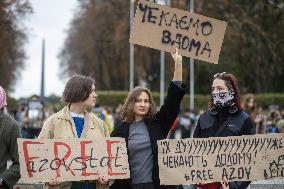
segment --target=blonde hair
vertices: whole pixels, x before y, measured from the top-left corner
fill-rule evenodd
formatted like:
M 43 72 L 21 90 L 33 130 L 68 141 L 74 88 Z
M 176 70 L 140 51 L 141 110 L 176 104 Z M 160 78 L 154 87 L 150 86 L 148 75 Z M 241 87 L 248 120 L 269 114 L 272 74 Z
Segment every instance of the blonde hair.
M 278 129 L 279 133 L 284 133 L 284 119 L 280 119 L 277 123 L 276 125 Z

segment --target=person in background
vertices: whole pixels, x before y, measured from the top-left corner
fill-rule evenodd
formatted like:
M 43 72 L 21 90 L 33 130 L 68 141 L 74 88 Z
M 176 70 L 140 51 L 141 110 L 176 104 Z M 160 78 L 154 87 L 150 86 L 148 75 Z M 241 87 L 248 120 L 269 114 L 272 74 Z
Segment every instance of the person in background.
M 280 115 L 283 120 L 284 118 L 284 109 L 281 109 L 280 111 Z
M 17 122 L 10 116 L 6 113 L 5 114 L 4 109 L 7 105 L 6 96 L 6 94 L 4 90 L 0 85 L 0 189 L 9 189 L 14 187 L 12 186 L 17 183 L 20 178 L 20 171 L 19 158 L 18 153 L 17 138 L 20 138 L 20 129 Z M 7 162 L 10 158 L 12 162 L 12 164 L 7 170 Z
M 33 139 L 38 137 L 39 134 L 43 125 L 44 117 L 44 107 L 43 103 L 38 95 L 32 95 L 29 101 L 28 101 L 26 113 L 23 119 L 24 124 L 22 128 L 23 139 L 24 138 Z
M 246 94 L 243 99 L 242 106 L 244 110 L 251 118 L 253 122 L 256 126 L 256 133 L 259 134 L 263 134 L 266 132 L 265 129 L 266 120 L 264 115 L 259 111 L 258 113 L 257 109 L 256 100 L 254 95 L 252 94 Z
M 211 98 L 209 102 L 209 106 L 207 111 L 200 115 L 194 134 L 194 138 L 224 137 L 235 136 L 248 135 L 252 135 L 256 133 L 255 126 L 248 114 L 244 112 L 240 102 L 240 92 L 237 80 L 234 75 L 224 72 L 215 74 L 212 83 Z M 236 189 L 242 189 L 246 188 L 250 184 L 249 180 L 244 182 L 229 182 L 220 183 L 219 182 L 204 184 L 199 184 L 198 187 L 202 189 L 208 188 L 213 189 L 225 188 Z M 226 183 L 228 183 L 227 187 Z
M 27 108 L 26 104 L 25 103 L 21 103 L 19 106 L 17 111 L 15 115 L 15 119 L 18 123 L 21 129 L 23 128 L 24 124 L 24 118 L 26 114 Z
M 177 116 L 173 124 L 172 125 L 170 130 L 167 136 L 167 139 L 175 139 L 176 137 L 175 138 L 176 133 L 180 118 L 178 117 L 180 116 Z
M 114 128 L 113 129 L 120 125 L 121 125 L 121 119 L 120 114 L 123 104 L 120 103 L 116 108 L 113 116 L 114 118 Z
M 265 134 L 266 132 L 266 116 L 262 115 L 264 114 L 259 113 L 258 114 L 255 119 L 256 131 L 257 134 Z
M 92 107 L 91 113 L 96 115 L 98 117 L 105 122 L 108 129 L 108 132 L 111 132 L 112 131 L 114 126 L 114 122 L 112 114 L 112 111 L 110 107 L 104 106 L 100 106 L 99 104 L 95 104 L 97 105 L 93 108 Z
M 100 137 L 109 137 L 109 135 L 105 122 L 103 121 L 94 114 L 90 114 L 87 110 L 95 106 L 96 102 L 97 95 L 96 94 L 95 81 L 91 78 L 79 75 L 75 75 L 66 83 L 63 95 L 63 100 L 68 104 L 60 111 L 56 113 L 51 116 L 46 120 L 40 133 L 38 139 L 52 139 L 81 138 L 85 138 L 94 139 Z M 49 183 L 46 183 L 46 188 L 75 189 L 83 189 L 87 188 L 98 189 L 106 188 L 109 182 L 107 178 L 101 177 L 96 181 L 78 181 L 59 183 L 57 179 L 51 179 Z
M 168 89 L 167 97 L 165 98 L 164 105 L 161 106 L 160 111 L 156 112 L 156 107 L 151 93 L 146 87 L 136 87 L 129 92 L 121 111 L 122 124 L 114 128 L 113 132 L 111 133 L 111 137 L 122 137 L 126 140 L 131 179 L 121 179 L 115 180 L 113 185 L 109 188 L 114 189 L 153 189 L 172 188 L 169 186 L 164 186 L 160 185 L 158 165 L 158 153 L 157 140 L 165 139 L 166 138 L 171 127 L 179 113 L 181 101 L 185 93 L 185 87 L 182 83 L 182 58 L 176 50 L 176 53 L 172 55 L 175 62 L 175 67 L 173 80 L 172 80 Z
M 257 109 L 255 97 L 253 94 L 249 94 L 245 95 L 243 99 L 242 106 L 245 112 L 250 116 L 253 121 L 254 121 L 257 115 Z
M 276 125 L 278 129 L 279 134 L 280 133 L 284 133 L 284 119 L 282 119 L 278 121 Z
M 269 108 L 269 113 L 268 120 L 266 124 L 266 133 L 279 133 L 278 128 L 276 124 L 281 118 L 280 111 L 279 112 L 279 107 L 276 105 L 271 105 Z
M 105 107 L 106 113 L 106 123 L 108 127 L 110 133 L 112 131 L 114 127 L 114 123 L 113 110 L 111 107 L 107 106 Z
M 191 133 L 194 127 L 196 120 L 194 119 L 196 119 L 193 111 L 187 108 L 186 108 L 183 113 L 184 114 L 180 117 L 179 126 L 180 130 L 181 128 L 181 139 L 189 138 L 191 137 Z

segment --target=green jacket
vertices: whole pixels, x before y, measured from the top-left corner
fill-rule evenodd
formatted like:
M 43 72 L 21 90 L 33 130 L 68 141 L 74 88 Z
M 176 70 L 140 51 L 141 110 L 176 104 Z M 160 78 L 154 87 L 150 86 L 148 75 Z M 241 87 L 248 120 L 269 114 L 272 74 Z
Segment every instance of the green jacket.
M 8 184 L 8 188 L 12 188 L 18 181 L 20 178 L 20 169 L 18 151 L 17 140 L 20 136 L 20 130 L 17 122 L 11 117 L 5 113 L 1 109 L 0 111 L 0 176 L 4 181 L 7 186 Z M 12 163 L 8 170 L 7 168 L 7 160 L 8 160 L 11 159 Z

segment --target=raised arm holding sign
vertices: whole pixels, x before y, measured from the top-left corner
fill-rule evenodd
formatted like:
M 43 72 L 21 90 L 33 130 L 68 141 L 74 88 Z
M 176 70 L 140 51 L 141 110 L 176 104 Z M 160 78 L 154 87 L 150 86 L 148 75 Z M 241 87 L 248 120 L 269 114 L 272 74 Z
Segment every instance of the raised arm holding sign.
M 114 184 L 109 187 L 112 189 L 133 189 L 137 188 L 142 189 L 161 189 L 165 186 L 160 185 L 158 166 L 158 162 L 157 141 L 166 138 L 171 126 L 179 113 L 181 101 L 185 93 L 185 87 L 182 83 L 182 58 L 176 49 L 176 53 L 172 55 L 175 63 L 175 67 L 173 79 L 170 84 L 166 98 L 163 106 L 161 106 L 160 111 L 157 112 L 151 92 L 146 87 L 136 87 L 132 90 L 129 93 L 124 104 L 121 112 L 122 124 L 115 128 L 111 134 L 111 136 L 125 138 L 127 144 L 127 148 L 131 179 L 115 180 Z

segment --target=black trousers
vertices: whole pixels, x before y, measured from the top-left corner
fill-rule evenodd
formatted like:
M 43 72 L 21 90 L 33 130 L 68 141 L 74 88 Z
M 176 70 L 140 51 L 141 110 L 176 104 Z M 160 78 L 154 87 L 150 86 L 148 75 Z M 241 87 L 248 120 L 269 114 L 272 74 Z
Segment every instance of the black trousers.
M 132 184 L 132 189 L 154 189 L 154 187 L 153 183 L 142 183 L 138 184 Z

